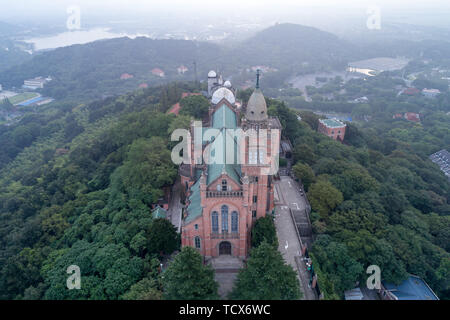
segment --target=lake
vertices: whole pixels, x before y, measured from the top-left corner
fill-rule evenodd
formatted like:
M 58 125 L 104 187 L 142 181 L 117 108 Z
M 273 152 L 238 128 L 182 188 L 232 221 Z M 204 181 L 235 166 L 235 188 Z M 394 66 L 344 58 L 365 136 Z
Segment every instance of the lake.
M 85 30 L 79 30 L 63 32 L 53 36 L 43 37 L 38 37 L 25 40 L 23 41 L 34 45 L 34 50 L 45 50 L 68 46 L 76 44 L 84 44 L 98 40 L 105 39 L 110 39 L 124 37 L 134 38 L 143 36 L 144 37 L 150 37 L 145 34 L 134 34 L 132 35 L 124 33 L 117 33 L 111 32 L 106 28 L 95 28 L 97 29 Z

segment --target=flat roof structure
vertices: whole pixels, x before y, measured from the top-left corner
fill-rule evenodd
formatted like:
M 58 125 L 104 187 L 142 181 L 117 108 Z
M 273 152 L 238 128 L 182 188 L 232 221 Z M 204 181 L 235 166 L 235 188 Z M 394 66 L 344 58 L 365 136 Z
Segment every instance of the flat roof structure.
M 340 121 L 336 119 L 319 119 L 320 122 L 324 125 L 329 128 L 341 128 L 346 126 L 346 124 L 345 124 Z
M 410 277 L 402 282 L 399 286 L 392 283 L 381 282 L 385 289 L 389 291 L 392 296 L 397 300 L 440 300 L 437 296 L 427 284 L 424 280 L 417 276 L 410 275 Z

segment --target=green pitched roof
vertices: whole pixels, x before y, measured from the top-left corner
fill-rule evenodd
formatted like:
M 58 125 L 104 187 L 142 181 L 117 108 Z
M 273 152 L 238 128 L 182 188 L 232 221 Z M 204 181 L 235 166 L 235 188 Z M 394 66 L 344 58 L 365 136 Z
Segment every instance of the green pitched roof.
M 194 220 L 198 217 L 202 215 L 201 199 L 200 192 L 200 178 L 191 188 L 191 194 L 189 198 L 189 202 L 190 202 L 187 208 L 188 214 L 184 221 L 188 223 Z
M 226 104 L 223 104 L 222 106 L 217 109 L 214 113 L 212 117 L 212 127 L 218 129 L 226 128 L 230 128 L 232 129 L 237 128 L 237 120 L 235 112 L 229 108 Z
M 234 154 L 235 160 L 237 159 L 239 150 L 236 140 L 231 135 L 227 134 L 225 129 L 237 129 L 237 117 L 233 110 L 229 108 L 225 103 L 221 107 L 216 110 L 212 116 L 212 127 L 220 130 L 220 136 L 213 138 L 211 142 L 211 150 L 210 157 L 215 157 L 217 163 L 212 163 L 207 166 L 208 177 L 207 182 L 208 185 L 221 176 L 222 172 L 224 172 L 239 184 L 240 182 L 241 169 L 239 164 L 235 161 L 236 164 L 225 164 L 226 154 L 226 143 L 232 141 L 233 141 Z M 200 178 L 201 170 L 196 173 L 196 183 L 191 188 L 191 194 L 189 198 L 189 204 L 187 208 L 188 214 L 184 220 L 187 224 L 202 215 L 202 211 L 200 189 Z M 222 159 L 219 158 L 220 153 L 216 156 L 215 152 L 221 152 L 223 149 Z
M 211 157 L 217 156 L 215 161 L 219 163 L 213 163 L 208 165 L 208 176 L 207 183 L 208 185 L 215 181 L 224 172 L 238 183 L 240 182 L 240 173 L 241 175 L 240 167 L 237 163 L 239 149 L 237 144 L 231 135 L 226 135 L 226 129 L 237 129 L 237 118 L 235 112 L 225 104 L 224 104 L 215 111 L 212 117 L 212 127 L 221 130 L 221 134 L 219 137 L 215 137 L 211 147 Z M 235 164 L 226 164 L 226 143 L 228 142 L 232 141 L 234 143 L 233 147 L 234 153 Z M 216 152 L 221 152 L 222 157 L 220 157 L 215 155 Z
M 152 216 L 154 219 L 161 218 L 166 218 L 167 212 L 166 210 L 159 206 L 157 206 L 152 212 Z

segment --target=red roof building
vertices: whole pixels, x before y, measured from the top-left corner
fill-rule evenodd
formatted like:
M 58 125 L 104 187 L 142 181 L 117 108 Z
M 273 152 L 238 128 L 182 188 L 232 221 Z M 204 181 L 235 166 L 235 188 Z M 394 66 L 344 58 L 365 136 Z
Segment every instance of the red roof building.
M 121 75 L 120 78 L 121 80 L 125 80 L 130 79 L 134 77 L 133 75 L 126 73 L 125 73 Z
M 142 89 L 148 88 L 148 84 L 147 83 L 143 83 L 139 85 L 139 88 Z
M 420 115 L 416 113 L 408 112 L 404 114 L 404 118 L 409 121 L 418 122 L 420 122 Z
M 410 87 L 412 88 L 408 88 L 404 90 L 403 89 L 403 94 L 408 95 L 416 95 L 420 93 L 420 92 L 421 91 L 416 88 Z
M 165 75 L 164 71 L 158 68 L 155 68 L 151 70 L 152 74 L 156 75 L 160 77 L 164 77 Z
M 322 133 L 334 139 L 342 142 L 344 139 L 347 125 L 344 123 L 336 119 L 319 119 L 318 132 Z
M 167 113 L 172 114 L 178 115 L 180 110 L 181 110 L 181 106 L 179 102 L 177 103 L 171 107 Z M 182 99 L 188 97 L 188 96 L 192 96 L 201 95 L 200 93 L 189 93 L 185 92 L 183 93 L 182 94 Z
M 187 72 L 189 70 L 186 66 L 182 65 L 177 69 L 177 70 L 179 74 L 183 74 Z

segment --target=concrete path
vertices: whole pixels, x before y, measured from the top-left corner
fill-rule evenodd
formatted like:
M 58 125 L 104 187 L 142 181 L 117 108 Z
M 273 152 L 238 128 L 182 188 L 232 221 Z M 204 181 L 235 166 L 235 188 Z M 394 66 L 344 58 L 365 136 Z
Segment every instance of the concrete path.
M 277 181 L 275 184 L 277 198 L 275 204 L 276 204 L 275 213 L 275 222 L 279 244 L 279 250 L 287 263 L 293 267 L 297 272 L 300 285 L 304 300 L 313 300 L 317 299 L 316 295 L 313 289 L 309 288 L 309 274 L 302 259 L 301 254 L 302 244 L 294 222 L 292 218 L 290 210 L 304 210 L 307 204 L 305 200 L 298 191 L 298 187 L 290 177 L 286 176 L 282 176 L 281 181 Z
M 240 269 L 243 268 L 243 262 L 239 259 L 235 257 L 228 255 L 222 255 L 208 261 L 215 271 L 215 279 L 219 286 L 218 293 L 222 299 L 227 299 L 228 294 L 231 292 L 234 286 L 234 282 L 236 281 L 237 275 Z
M 181 222 L 183 205 L 181 203 L 181 194 L 182 188 L 179 177 L 176 182 L 172 188 L 172 195 L 169 206 L 167 217 L 177 229 L 179 233 L 181 229 Z

